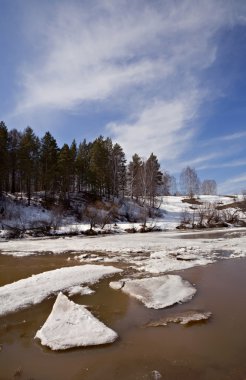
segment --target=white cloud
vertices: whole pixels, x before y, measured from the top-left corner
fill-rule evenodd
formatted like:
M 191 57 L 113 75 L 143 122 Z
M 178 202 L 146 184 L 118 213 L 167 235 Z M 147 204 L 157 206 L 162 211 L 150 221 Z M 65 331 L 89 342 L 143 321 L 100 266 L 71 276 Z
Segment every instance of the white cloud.
M 34 87 L 35 79 L 32 74 L 27 74 L 25 84 L 27 93 L 32 94 L 32 98 L 28 95 L 18 106 L 18 110 L 22 111 L 29 108 L 44 107 L 60 109 L 72 109 L 82 102 L 95 101 L 102 100 L 112 95 L 113 92 L 128 86 L 133 86 L 141 83 L 143 84 L 155 79 L 157 73 L 163 73 L 168 71 L 161 62 L 151 62 L 147 60 L 143 60 L 129 65 L 114 66 L 109 64 L 105 67 L 90 68 L 90 78 L 87 72 L 81 73 L 77 76 L 69 72 L 61 79 L 59 73 L 55 74 L 45 74 L 45 79 L 35 86 Z
M 238 133 L 229 134 L 231 135 L 222 136 L 221 139 L 223 141 L 230 141 L 239 139 L 244 138 L 246 137 L 246 132 L 236 132 Z
M 153 3 L 145 3 L 121 1 L 115 3 L 107 1 L 93 2 L 94 6 L 86 4 L 68 3 L 54 4 L 52 17 L 47 15 L 35 30 L 40 46 L 36 60 L 32 60 L 31 64 L 26 63 L 23 69 L 21 81 L 23 93 L 18 106 L 19 111 L 26 108 L 50 106 L 60 108 L 71 108 L 81 102 L 107 98 L 125 86 L 133 88 L 140 83 L 144 84 L 150 80 L 165 79 L 167 75 L 175 76 L 182 71 L 187 73 L 188 69 L 204 68 L 210 65 L 216 57 L 216 45 L 212 40 L 215 32 L 222 26 L 230 22 L 231 14 L 230 2 L 211 1 L 192 3 L 187 1 L 173 2 L 164 2 L 158 6 Z M 183 80 L 179 76 L 178 83 Z
M 172 158 L 174 160 L 186 149 L 187 145 L 195 132 L 192 128 L 184 128 L 184 123 L 193 120 L 196 116 L 193 110 L 197 108 L 194 103 L 197 103 L 199 98 L 195 92 L 190 94 L 170 101 L 157 101 L 144 109 L 141 113 L 136 116 L 134 121 L 124 124 L 112 123 L 107 126 L 112 135 L 116 136 L 116 140 L 127 150 L 129 157 L 136 152 L 142 156 L 147 156 L 152 152 L 156 153 L 160 160 L 164 160 Z
M 38 8 L 30 12 L 30 23 L 26 22 L 27 32 L 36 41 L 35 53 L 30 61 L 24 64 L 20 73 L 20 83 L 21 91 L 15 114 L 45 113 L 64 110 L 71 112 L 80 107 L 91 105 L 91 111 L 97 102 L 110 104 L 113 109 L 119 98 L 125 114 L 124 122 L 114 121 L 108 125 L 108 129 L 129 155 L 135 152 L 145 156 L 152 151 L 162 160 L 172 159 L 177 162 L 193 141 L 199 126 L 194 126 L 201 104 L 210 94 L 210 89 L 200 83 L 200 73 L 206 68 L 212 65 L 216 59 L 217 50 L 216 33 L 222 28 L 245 22 L 246 6 L 244 1 L 212 0 L 191 2 L 187 0 L 158 2 L 120 0 L 115 2 L 109 0 L 88 2 L 52 2 L 49 9 L 40 14 Z

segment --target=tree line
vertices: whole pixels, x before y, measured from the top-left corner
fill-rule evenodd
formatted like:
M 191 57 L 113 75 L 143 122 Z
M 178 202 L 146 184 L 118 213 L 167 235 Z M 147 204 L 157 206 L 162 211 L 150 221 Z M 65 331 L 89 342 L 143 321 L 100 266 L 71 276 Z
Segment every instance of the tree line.
M 74 139 L 70 146 L 65 143 L 60 149 L 55 138 L 48 132 L 41 138 L 37 137 L 31 127 L 27 127 L 22 133 L 15 129 L 9 130 L 3 121 L 0 124 L 0 196 L 3 192 L 20 193 L 26 193 L 29 205 L 32 194 L 38 192 L 43 192 L 45 199 L 53 199 L 58 198 L 69 203 L 70 193 L 88 192 L 97 196 L 104 196 L 108 198 L 129 196 L 144 204 L 155 206 L 156 195 L 167 195 L 177 193 L 176 179 L 166 171 L 161 171 L 157 156 L 152 153 L 147 159 L 141 158 L 138 154 L 134 154 L 131 161 L 127 164 L 125 154 L 121 146 L 117 143 L 113 143 L 111 139 L 100 136 L 90 143 L 84 140 L 78 144 Z M 189 195 L 198 194 L 201 185 L 194 180 L 195 170 L 188 167 L 181 174 L 182 191 Z M 216 182 L 214 187 L 206 180 L 203 184 L 206 191 L 211 193 L 216 191 Z

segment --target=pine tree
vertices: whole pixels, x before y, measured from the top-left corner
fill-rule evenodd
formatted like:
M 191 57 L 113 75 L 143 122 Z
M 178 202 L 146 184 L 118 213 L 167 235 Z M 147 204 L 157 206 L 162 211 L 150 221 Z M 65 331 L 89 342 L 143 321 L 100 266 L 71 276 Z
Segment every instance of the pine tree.
M 126 161 L 125 154 L 122 148 L 119 144 L 115 143 L 112 150 L 111 164 L 112 176 L 111 175 L 112 181 L 112 195 L 118 197 L 119 195 L 124 196 L 125 189 L 126 183 Z
M 146 191 L 145 193 L 146 195 L 149 199 L 149 205 L 152 207 L 156 206 L 155 205 L 155 201 L 156 197 L 158 194 L 158 189 L 162 181 L 162 174 L 160 170 L 160 165 L 156 156 L 155 156 L 152 152 L 150 156 L 147 160 L 145 164 L 145 175 L 146 177 L 144 181 L 146 187 Z
M 78 191 L 85 190 L 87 191 L 90 190 L 90 157 L 91 143 L 87 144 L 85 138 L 82 143 L 79 144 L 76 161 L 76 169 L 78 181 L 77 188 Z
M 90 182 L 92 186 L 92 190 L 96 193 L 101 196 L 107 194 L 109 197 L 110 185 L 110 164 L 109 145 L 109 141 L 105 140 L 101 136 L 95 140 L 92 144 L 91 148 L 90 177 Z
M 21 189 L 25 191 L 27 194 L 28 201 L 28 205 L 30 205 L 31 194 L 33 190 L 37 187 L 38 178 L 39 170 L 38 172 L 39 158 L 39 153 L 40 143 L 38 138 L 30 127 L 27 127 L 24 132 L 21 138 L 20 143 L 19 154 L 21 177 Z
M 21 186 L 20 181 L 21 181 L 20 174 L 19 153 L 21 137 L 22 137 L 21 133 L 15 129 L 9 131 L 8 138 L 9 142 L 8 146 L 9 154 L 9 170 L 10 190 L 13 195 L 16 191 L 20 191 Z
M 3 192 L 6 188 L 7 187 L 7 183 L 6 178 L 7 180 L 8 166 L 8 131 L 6 126 L 4 122 L 2 120 L 0 123 L 0 196 L 1 198 Z
M 136 198 L 134 199 L 138 200 L 142 192 L 140 183 L 141 181 L 141 171 L 142 161 L 138 154 L 134 154 L 132 157 L 132 161 L 130 161 L 130 162 L 127 169 L 127 183 L 128 193 L 131 198 Z
M 41 169 L 41 178 L 42 190 L 44 190 L 45 198 L 46 198 L 48 194 L 50 195 L 55 192 L 57 185 L 57 168 L 58 152 L 58 148 L 57 143 L 53 136 L 47 131 L 41 141 L 40 163 Z
M 77 150 L 77 145 L 75 139 L 74 139 L 70 147 L 70 156 L 71 164 L 70 181 L 70 187 L 72 192 L 75 192 L 77 181 L 77 172 L 76 168 Z
M 72 168 L 72 162 L 70 149 L 68 145 L 69 144 L 64 144 L 59 153 L 58 160 L 59 185 L 60 187 L 60 196 L 62 200 L 70 202 L 69 201 L 70 179 L 70 176 Z

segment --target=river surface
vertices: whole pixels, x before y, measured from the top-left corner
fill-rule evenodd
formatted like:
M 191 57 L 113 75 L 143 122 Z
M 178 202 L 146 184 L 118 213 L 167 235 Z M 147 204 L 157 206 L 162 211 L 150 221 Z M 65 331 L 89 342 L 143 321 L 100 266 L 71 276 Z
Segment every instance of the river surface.
M 223 260 L 205 267 L 196 267 L 180 272 L 176 272 L 196 286 L 198 292 L 190 302 L 159 310 L 147 309 L 143 304 L 121 292 L 109 288 L 108 283 L 113 279 L 117 279 L 119 275 L 103 280 L 91 287 L 97 292 L 93 295 L 71 297 L 75 302 L 87 305 L 93 314 L 119 334 L 119 338 L 114 344 L 88 348 L 81 348 L 60 352 L 54 352 L 42 346 L 38 340 L 34 340 L 35 333 L 45 321 L 51 310 L 55 297 L 49 299 L 28 309 L 0 318 L 0 380 L 14 379 L 35 380 L 118 380 L 160 379 L 171 380 L 246 380 L 246 374 L 246 265 L 246 259 L 235 259 L 233 260 Z M 0 255 L 0 286 L 34 274 L 72 264 L 67 259 L 68 255 L 43 255 L 21 258 Z M 146 323 L 168 316 L 176 312 L 195 309 L 213 312 L 211 320 L 186 327 L 181 325 L 171 324 L 166 327 L 145 327 Z

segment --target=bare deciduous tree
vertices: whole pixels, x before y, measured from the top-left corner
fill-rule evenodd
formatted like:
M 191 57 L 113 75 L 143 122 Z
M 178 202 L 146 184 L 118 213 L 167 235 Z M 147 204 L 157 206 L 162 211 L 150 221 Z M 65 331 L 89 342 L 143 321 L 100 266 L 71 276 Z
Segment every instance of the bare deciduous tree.
M 199 193 L 200 185 L 200 181 L 195 169 L 188 166 L 182 170 L 180 177 L 180 183 L 181 191 L 186 195 L 190 196 L 191 198 L 195 195 Z
M 202 182 L 201 189 L 201 193 L 204 195 L 213 195 L 217 194 L 217 184 L 215 180 L 210 179 L 206 179 Z

